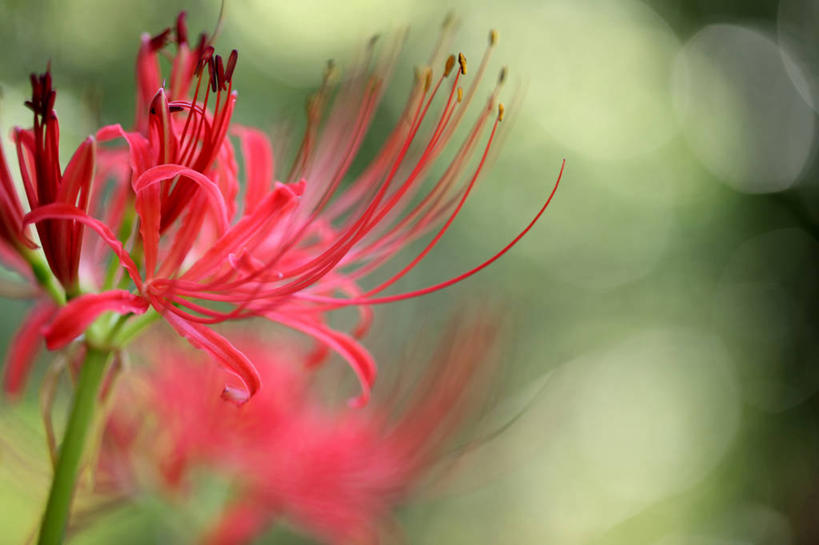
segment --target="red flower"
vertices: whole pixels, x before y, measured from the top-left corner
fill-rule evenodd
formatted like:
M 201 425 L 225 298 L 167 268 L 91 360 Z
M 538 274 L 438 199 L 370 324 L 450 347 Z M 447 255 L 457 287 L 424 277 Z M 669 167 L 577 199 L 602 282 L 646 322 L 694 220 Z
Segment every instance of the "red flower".
M 1 144 L 0 146 L 0 247 L 2 247 L 2 258 L 9 264 L 25 271 L 26 267 L 19 265 L 19 258 L 16 254 L 23 248 L 33 249 L 37 246 L 26 236 L 23 226 L 23 208 L 13 182 Z
M 96 145 L 92 136 L 85 140 L 76 151 L 63 172 L 59 160 L 59 124 L 55 110 L 56 92 L 53 88 L 50 71 L 38 76 L 31 74 L 32 98 L 24 104 L 34 112 L 34 126 L 30 131 L 15 127 L 14 136 L 19 166 L 26 195 L 32 211 L 44 206 L 69 206 L 73 209 L 84 210 L 88 204 L 94 170 Z M 22 205 L 12 181 L 5 156 L 0 148 L 0 253 L 6 262 L 34 286 L 43 279 L 34 277 L 48 273 L 32 266 L 32 251 L 38 247 L 26 234 Z M 49 268 L 68 294 L 77 294 L 79 287 L 79 268 L 83 236 L 83 223 L 68 219 L 43 221 L 37 225 L 38 234 Z M 17 395 L 21 391 L 42 339 L 42 330 L 54 316 L 57 306 L 38 289 L 33 293 L 41 299 L 21 325 L 12 342 L 6 357 L 4 387 L 7 393 Z
M 426 184 L 431 167 L 448 147 L 472 100 L 497 38 L 494 32 L 472 83 L 465 91 L 460 85 L 468 70 L 465 57 L 433 55 L 433 66 L 444 67 L 435 78 L 430 67 L 419 72 L 401 118 L 363 172 L 344 186 L 385 87 L 397 49 L 388 44 L 386 55 L 378 57 L 371 42 L 364 65 L 334 91 L 335 68 L 331 66 L 319 91 L 308 101 L 308 125 L 294 164 L 282 181 L 275 181 L 271 145 L 260 131 L 230 124 L 236 98 L 231 83 L 238 56 L 234 50 L 225 61 L 214 53 L 210 38 L 203 35 L 195 48 L 189 48 L 183 13 L 176 22 L 176 52 L 167 90 L 163 85 L 156 56 L 172 35 L 170 28 L 154 37 L 144 36 L 137 60 L 137 130 L 128 133 L 118 125 L 105 127 L 96 134 L 100 142 L 123 138 L 129 149 L 101 149 L 103 165 L 126 161 L 129 168 L 113 168 L 115 203 L 100 221 L 86 212 L 87 184 L 70 199 L 41 200 L 24 221 L 37 223 L 39 230 L 71 241 L 66 261 L 53 245 L 54 263 L 69 282 L 75 277 L 83 224 L 93 228 L 116 254 L 133 287 L 128 293 L 107 285 L 90 306 L 82 297 L 68 303 L 46 334 L 49 347 L 60 348 L 75 339 L 99 314 L 109 311 L 138 314 L 152 306 L 183 337 L 207 352 L 241 379 L 241 388 L 225 388 L 225 397 L 242 404 L 260 388 L 260 377 L 248 357 L 208 326 L 217 322 L 261 316 L 311 336 L 323 347 L 317 355 L 332 349 L 346 359 L 357 373 L 363 391 L 354 404 L 365 404 L 376 373 L 372 358 L 356 339 L 365 333 L 371 319 L 370 305 L 398 301 L 441 289 L 468 277 L 495 261 L 521 239 L 545 210 L 557 188 L 559 177 L 546 202 L 526 228 L 498 253 L 472 269 L 433 286 L 393 295 L 380 294 L 411 270 L 436 246 L 462 209 L 487 162 L 505 110 L 496 100 L 505 72 L 441 175 Z M 395 274 L 369 290 L 360 282 L 414 241 L 428 234 L 432 236 L 422 251 Z M 360 307 L 361 321 L 351 335 L 326 326 L 327 312 L 349 305 Z M 35 89 L 35 109 L 45 121 L 44 138 L 51 143 L 56 133 L 50 128 L 50 79 L 43 79 Z M 246 171 L 244 203 L 237 203 L 239 183 L 234 147 L 227 135 L 231 130 L 239 140 Z M 45 145 L 41 160 L 52 179 L 57 168 Z M 132 227 L 128 209 L 136 212 L 138 228 Z M 125 235 L 121 242 L 114 234 L 114 229 Z
M 32 98 L 26 104 L 34 113 L 34 127 L 30 130 L 15 128 L 14 134 L 20 169 L 26 194 L 32 210 L 48 205 L 58 205 L 71 206 L 84 211 L 87 207 L 94 170 L 96 145 L 93 136 L 86 139 L 79 147 L 62 173 L 59 158 L 59 124 L 54 107 L 57 92 L 53 89 L 50 71 L 38 76 L 31 74 Z M 53 273 L 69 294 L 78 290 L 78 273 L 84 228 L 82 222 L 47 220 L 37 224 L 37 229 L 45 256 Z
M 250 403 L 238 409 L 217 403 L 211 393 L 220 386 L 218 376 L 201 368 L 190 354 L 162 343 L 153 343 L 146 355 L 157 364 L 143 376 L 144 383 L 120 402 L 109 425 L 116 432 L 122 421 L 132 423 L 127 437 L 145 437 L 149 441 L 129 453 L 154 462 L 166 485 L 177 491 L 187 489 L 189 471 L 204 466 L 231 479 L 235 493 L 218 522 L 208 531 L 205 543 L 223 545 L 249 543 L 273 523 L 283 518 L 318 537 L 332 543 L 374 543 L 396 505 L 443 456 L 443 448 L 472 413 L 476 401 L 484 398 L 490 349 L 494 342 L 494 328 L 485 320 L 450 331 L 428 371 L 401 405 L 394 396 L 385 403 L 375 403 L 365 410 L 334 409 L 321 402 L 309 385 L 309 375 L 290 361 L 299 354 L 285 343 L 275 346 L 245 336 L 242 348 L 253 358 L 264 380 L 277 387 L 262 390 Z M 103 452 L 103 461 L 113 468 L 119 451 Z M 135 410 L 140 414 L 141 426 L 129 417 Z M 121 466 L 115 473 L 128 474 Z M 140 462 L 121 460 L 125 465 Z

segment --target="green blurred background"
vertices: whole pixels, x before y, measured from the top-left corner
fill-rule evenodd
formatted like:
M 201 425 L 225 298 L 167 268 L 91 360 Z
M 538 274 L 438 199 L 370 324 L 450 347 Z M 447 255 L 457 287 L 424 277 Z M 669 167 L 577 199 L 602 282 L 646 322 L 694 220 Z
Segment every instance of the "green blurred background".
M 409 543 L 786 545 L 819 543 L 819 322 L 817 318 L 819 207 L 815 135 L 819 97 L 819 3 L 814 0 L 490 1 L 375 0 L 321 1 L 228 0 L 218 49 L 239 49 L 237 121 L 263 127 L 303 127 L 304 98 L 319 85 L 325 59 L 335 58 L 342 69 L 372 33 L 411 29 L 397 72 L 364 153 L 371 153 L 399 114 L 415 64 L 427 58 L 444 15 L 452 9 L 460 23 L 454 45 L 477 63 L 491 27 L 501 34 L 490 75 L 505 64 L 511 68 L 506 100 L 521 92 L 501 154 L 441 246 L 396 288 L 418 287 L 453 276 L 494 253 L 525 226 L 552 185 L 563 157 L 567 160 L 565 179 L 550 210 L 518 247 L 486 272 L 444 292 L 378 310 L 383 320 L 367 340 L 385 371 L 408 350 L 415 335 L 432 330 L 464 300 L 495 300 L 507 309 L 510 324 L 501 375 L 501 395 L 486 424 L 514 421 L 503 433 L 469 454 L 446 495 L 419 499 L 400 512 Z M 28 76 L 51 60 L 66 152 L 101 123 L 131 123 L 134 98 L 134 60 L 140 34 L 168 27 L 180 9 L 188 10 L 190 34 L 212 29 L 220 9 L 217 1 L 1 0 L 0 127 L 7 152 L 10 127 L 31 124 L 22 103 L 28 93 Z M 34 384 L 23 407 L 0 406 L 0 543 L 18 543 L 36 521 L 47 482 Z M 176 543 L 189 521 L 207 517 L 214 500 L 205 496 L 195 512 L 170 516 L 162 501 L 148 498 L 104 518 L 71 543 Z M 0 346 L 5 346 L 26 305 L 2 301 Z M 43 459 L 16 460 L 13 453 L 28 441 Z M 279 529 L 264 542 L 301 543 L 301 538 Z

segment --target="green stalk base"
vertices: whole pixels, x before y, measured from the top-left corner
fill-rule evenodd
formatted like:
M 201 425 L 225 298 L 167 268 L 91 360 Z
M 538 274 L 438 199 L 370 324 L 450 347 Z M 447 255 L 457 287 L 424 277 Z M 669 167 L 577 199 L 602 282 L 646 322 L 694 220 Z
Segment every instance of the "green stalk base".
M 98 392 L 101 384 L 106 362 L 111 352 L 88 347 L 86 357 L 80 372 L 78 384 L 63 441 L 59 450 L 58 458 L 46 508 L 42 521 L 38 545 L 60 545 L 63 541 L 69 518 L 79 463 L 82 455 L 89 426 L 92 420 Z

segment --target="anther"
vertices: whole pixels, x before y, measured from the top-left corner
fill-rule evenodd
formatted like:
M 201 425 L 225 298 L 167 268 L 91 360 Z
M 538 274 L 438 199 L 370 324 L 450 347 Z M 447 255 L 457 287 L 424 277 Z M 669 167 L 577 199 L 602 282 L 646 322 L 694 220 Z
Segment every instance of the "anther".
M 457 90 L 457 100 L 459 104 L 463 99 L 463 89 L 460 87 L 458 87 Z
M 216 55 L 215 57 L 217 80 L 218 78 L 218 85 L 220 90 L 226 90 L 226 75 L 224 66 L 222 58 L 220 55 Z
M 201 57 L 207 45 L 207 34 L 203 31 L 199 36 L 197 41 L 197 45 L 195 50 Z
M 425 92 L 429 91 L 432 81 L 432 70 L 428 67 L 425 72 L 425 76 L 424 91 Z
M 508 68 L 504 66 L 501 70 L 499 76 L 498 80 L 498 84 L 502 84 L 505 81 L 508 74 Z
M 498 106 L 498 121 L 503 121 L 504 114 L 505 110 L 503 103 L 499 103 Z
M 460 70 L 462 75 L 466 75 L 467 71 L 467 66 L 466 59 L 463 53 L 459 53 L 458 57 L 458 61 L 460 66 Z
M 370 39 L 368 43 L 368 48 L 372 50 L 373 49 L 380 38 L 380 34 L 374 34 Z
M 448 77 L 448 76 L 451 72 L 455 64 L 455 57 L 454 55 L 450 55 L 447 59 L 445 66 L 444 75 L 444 77 Z
M 489 35 L 489 45 L 492 46 L 496 44 L 498 39 L 498 34 L 497 30 L 493 29 L 491 29 Z
M 208 69 L 209 75 L 209 81 L 211 88 L 212 92 L 216 92 L 217 88 L 216 71 L 214 57 L 210 56 L 207 60 Z
M 238 51 L 235 49 L 230 53 L 225 72 L 226 83 L 232 81 L 232 75 L 236 66 L 238 58 Z
M 337 70 L 336 65 L 334 59 L 328 59 L 323 78 L 323 82 L 325 86 L 329 85 L 334 82 L 337 76 Z
M 204 46 L 200 49 L 198 46 L 197 49 L 200 55 L 199 58 L 199 63 L 194 73 L 198 76 L 207 64 L 208 66 L 215 49 L 211 46 Z M 203 40 L 206 36 L 203 34 L 201 37 Z

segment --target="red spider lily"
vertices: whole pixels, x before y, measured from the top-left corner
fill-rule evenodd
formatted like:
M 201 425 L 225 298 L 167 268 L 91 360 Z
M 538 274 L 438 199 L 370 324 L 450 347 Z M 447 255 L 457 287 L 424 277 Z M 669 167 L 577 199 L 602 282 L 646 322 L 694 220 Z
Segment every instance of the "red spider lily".
M 107 438 L 102 460 L 115 475 L 128 475 L 128 464 L 138 463 L 133 456 L 154 462 L 165 485 L 176 491 L 184 490 L 191 470 L 204 466 L 230 478 L 236 492 L 216 524 L 207 531 L 204 543 L 224 545 L 250 543 L 276 521 L 284 519 L 323 540 L 334 543 L 374 543 L 393 509 L 442 458 L 444 448 L 474 409 L 476 400 L 484 397 L 487 374 L 488 352 L 494 341 L 494 328 L 482 321 L 451 331 L 423 378 L 400 406 L 395 395 L 389 403 L 375 403 L 364 411 L 337 410 L 322 404 L 309 386 L 308 374 L 284 360 L 299 355 L 285 345 L 274 351 L 267 342 L 246 338 L 242 346 L 254 359 L 264 380 L 278 387 L 261 391 L 248 405 L 237 409 L 217 403 L 210 393 L 220 386 L 214 372 L 203 372 L 188 353 L 157 342 L 148 356 L 162 363 L 147 372 L 140 387 L 125 393 L 126 399 L 112 415 L 109 427 L 115 434 Z M 139 407 L 140 422 L 129 417 L 134 407 Z M 124 452 L 130 455 L 121 464 L 117 466 L 117 456 Z M 142 437 L 148 441 L 139 447 L 131 438 Z M 124 440 L 128 448 L 118 448 Z M 132 484 L 132 476 L 123 480 Z
M 86 139 L 76 151 L 62 173 L 59 158 L 59 123 L 54 108 L 57 92 L 53 89 L 50 71 L 38 76 L 31 74 L 32 98 L 26 104 L 34 113 L 34 127 L 30 130 L 15 128 L 14 134 L 20 169 L 26 194 L 32 210 L 52 204 L 71 206 L 83 211 L 87 208 L 94 168 L 96 145 L 93 136 Z M 82 222 L 46 220 L 37 224 L 37 229 L 45 256 L 52 271 L 68 293 L 75 293 L 78 288 L 78 273 L 84 228 Z
M 0 144 L 0 245 L 4 246 L 2 255 L 6 262 L 13 266 L 18 265 L 19 259 L 17 255 L 24 248 L 33 250 L 37 246 L 26 236 L 23 226 L 23 208 L 9 170 L 7 160 Z M 19 269 L 25 270 L 27 268 L 19 265 Z
M 365 333 L 372 315 L 369 306 L 419 296 L 459 282 L 486 267 L 515 245 L 538 220 L 556 191 L 560 176 L 542 208 L 528 226 L 497 254 L 467 272 L 433 286 L 395 295 L 379 295 L 411 270 L 436 246 L 462 209 L 484 169 L 504 115 L 503 105 L 495 106 L 502 77 L 439 178 L 427 182 L 429 170 L 448 147 L 473 98 L 497 38 L 494 32 L 473 82 L 465 91 L 459 84 L 468 71 L 465 57 L 433 55 L 432 66 L 444 66 L 437 78 L 430 67 L 419 72 L 400 119 L 364 172 L 344 185 L 385 88 L 397 48 L 378 58 L 371 43 L 361 68 L 335 90 L 332 66 L 320 90 L 308 103 L 308 126 L 294 162 L 283 182 L 275 181 L 271 147 L 262 132 L 242 127 L 229 128 L 236 97 L 231 85 L 238 54 L 233 50 L 226 62 L 214 52 L 206 35 L 190 49 L 183 14 L 177 19 L 176 47 L 169 88 L 161 87 L 157 56 L 172 34 L 170 28 L 154 37 L 144 36 L 137 61 L 138 90 L 136 131 L 128 132 L 117 125 L 101 128 L 96 137 L 101 142 L 121 138 L 126 141 L 128 167 L 118 185 L 119 198 L 104 222 L 92 217 L 81 208 L 61 201 L 34 209 L 24 220 L 42 225 L 89 225 L 113 249 L 134 287 L 129 293 L 115 288 L 95 295 L 93 306 L 80 298 L 65 305 L 46 334 L 49 348 L 63 347 L 84 331 L 84 327 L 105 311 L 140 314 L 151 306 L 183 337 L 207 352 L 242 379 L 241 388 L 225 388 L 224 396 L 242 404 L 259 389 L 260 377 L 248 357 L 208 326 L 222 321 L 259 316 L 303 332 L 346 359 L 358 375 L 363 391 L 354 403 L 364 405 L 375 377 L 375 364 L 356 339 Z M 362 289 L 360 282 L 412 242 L 427 234 L 433 235 L 423 250 L 397 273 L 371 289 Z M 351 304 L 360 307 L 362 320 L 352 335 L 327 327 L 326 312 Z M 245 202 L 239 207 L 236 155 L 228 134 L 232 130 L 240 142 L 246 168 Z M 138 219 L 127 251 L 111 227 L 124 224 L 130 202 Z M 124 157 L 122 150 L 113 150 L 114 157 Z
M 3 150 L 0 144 L 0 257 L 5 264 L 17 272 L 33 284 L 32 271 L 21 255 L 36 248 L 25 232 L 23 225 L 23 208 L 13 182 Z M 53 315 L 56 309 L 52 303 L 44 302 L 38 305 L 23 322 L 11 342 L 4 366 L 4 390 L 11 395 L 18 395 L 23 387 L 30 367 L 42 342 L 41 329 Z M 40 294 L 35 290 L 34 295 Z
M 57 92 L 53 89 L 50 71 L 39 76 L 31 74 L 32 98 L 24 104 L 34 112 L 34 127 L 29 130 L 15 128 L 14 135 L 20 171 L 26 196 L 32 210 L 47 206 L 66 206 L 79 210 L 87 208 L 94 172 L 96 144 L 90 136 L 78 148 L 63 172 L 59 160 L 59 123 L 54 108 Z M 0 151 L 0 237 L 3 259 L 34 286 L 41 278 L 34 277 L 43 273 L 30 266 L 32 251 L 38 247 L 26 234 L 23 210 L 17 191 L 14 187 L 4 154 Z M 79 268 L 83 236 L 83 223 L 69 219 L 68 221 L 50 220 L 39 223 L 37 229 L 42 249 L 50 269 L 69 295 L 77 293 L 79 286 Z M 43 329 L 56 313 L 56 304 L 44 296 L 39 289 L 33 294 L 41 299 L 23 323 L 13 339 L 6 358 L 4 386 L 7 393 L 15 395 L 21 391 L 30 367 L 38 351 Z

